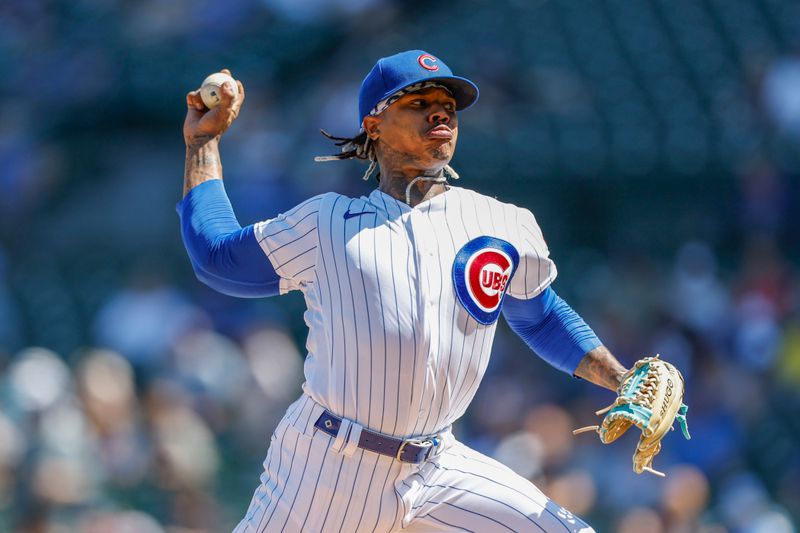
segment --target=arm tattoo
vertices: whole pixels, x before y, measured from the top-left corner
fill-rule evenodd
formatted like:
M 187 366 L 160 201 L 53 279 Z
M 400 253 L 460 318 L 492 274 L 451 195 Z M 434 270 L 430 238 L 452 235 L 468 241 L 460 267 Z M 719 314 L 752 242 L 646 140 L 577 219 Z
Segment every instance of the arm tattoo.
M 184 188 L 183 192 L 184 196 L 194 187 L 206 181 L 214 179 L 222 179 L 222 167 L 218 148 L 218 144 L 216 140 L 210 140 L 205 143 L 187 146 L 186 153 L 184 180 Z
M 622 377 L 627 370 L 625 368 L 605 346 L 600 346 L 586 353 L 575 370 L 575 375 L 605 388 L 615 391 L 621 382 Z

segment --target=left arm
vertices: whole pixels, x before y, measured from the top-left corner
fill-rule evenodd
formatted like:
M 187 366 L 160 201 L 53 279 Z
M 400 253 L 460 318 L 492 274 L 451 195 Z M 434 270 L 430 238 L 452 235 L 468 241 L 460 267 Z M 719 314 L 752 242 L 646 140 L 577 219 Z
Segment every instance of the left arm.
M 575 370 L 574 374 L 579 377 L 615 392 L 621 383 L 623 375 L 628 371 L 605 346 L 601 345 L 585 354 Z
M 503 304 L 503 313 L 510 326 L 539 356 L 558 369 L 606 388 L 615 391 L 627 369 L 609 352 L 585 321 L 549 287 L 535 297 L 527 300 L 519 299 L 506 295 Z

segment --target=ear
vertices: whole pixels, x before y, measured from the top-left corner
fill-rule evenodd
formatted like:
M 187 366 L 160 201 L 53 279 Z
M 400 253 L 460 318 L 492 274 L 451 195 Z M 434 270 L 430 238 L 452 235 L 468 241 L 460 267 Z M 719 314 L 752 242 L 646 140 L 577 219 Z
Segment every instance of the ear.
M 365 131 L 370 139 L 374 141 L 377 140 L 380 134 L 379 127 L 381 120 L 379 117 L 373 116 L 366 116 L 363 120 L 363 126 Z

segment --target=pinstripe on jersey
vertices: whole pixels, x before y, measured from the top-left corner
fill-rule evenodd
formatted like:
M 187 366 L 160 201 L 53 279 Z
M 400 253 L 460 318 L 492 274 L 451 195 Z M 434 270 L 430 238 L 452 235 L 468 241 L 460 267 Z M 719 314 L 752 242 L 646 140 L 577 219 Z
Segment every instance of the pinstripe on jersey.
M 276 272 L 281 276 L 280 291 L 302 290 L 308 309 L 304 317 L 309 328 L 304 389 L 310 397 L 339 416 L 351 419 L 373 430 L 400 437 L 430 434 L 446 428 L 462 415 L 474 395 L 488 363 L 496 322 L 485 325 L 477 322 L 457 299 L 451 276 L 455 255 L 467 242 L 484 235 L 510 242 L 521 259 L 506 291 L 515 298 L 528 299 L 540 294 L 557 275 L 537 222 L 529 211 L 462 188 L 453 187 L 413 208 L 377 190 L 359 200 L 332 193 L 317 196 L 276 218 L 255 225 L 255 234 Z

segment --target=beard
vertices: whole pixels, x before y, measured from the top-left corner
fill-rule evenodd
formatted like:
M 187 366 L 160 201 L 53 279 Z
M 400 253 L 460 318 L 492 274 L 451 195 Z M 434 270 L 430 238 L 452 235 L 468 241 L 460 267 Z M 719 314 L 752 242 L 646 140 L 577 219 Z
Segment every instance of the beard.
M 432 157 L 438 161 L 443 161 L 447 163 L 452 159 L 454 151 L 454 146 L 451 146 L 450 142 L 446 142 L 439 145 L 434 148 L 431 153 Z
M 396 148 L 384 142 L 380 144 L 376 147 L 380 154 L 380 158 L 391 167 L 414 166 L 419 168 L 436 172 L 449 163 L 453 156 L 455 145 L 454 139 L 431 146 L 428 146 L 419 151 L 410 151 Z

